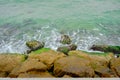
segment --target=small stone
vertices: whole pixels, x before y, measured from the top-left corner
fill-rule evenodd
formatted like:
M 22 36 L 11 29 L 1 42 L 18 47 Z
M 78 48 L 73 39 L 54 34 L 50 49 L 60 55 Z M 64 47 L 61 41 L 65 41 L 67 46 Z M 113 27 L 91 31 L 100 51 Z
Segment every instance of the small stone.
M 76 50 L 77 46 L 78 45 L 72 44 L 68 46 L 69 50 Z
M 45 44 L 44 42 L 40 42 L 35 40 L 31 41 L 26 42 L 26 45 L 33 51 L 34 51 L 38 49 L 43 48 Z
M 57 50 L 57 51 L 62 52 L 67 55 L 68 55 L 68 53 L 70 50 L 68 46 L 62 46 L 64 47 L 59 47 Z
M 71 40 L 69 36 L 67 35 L 62 35 L 61 38 L 60 42 L 63 44 L 70 44 L 71 42 Z

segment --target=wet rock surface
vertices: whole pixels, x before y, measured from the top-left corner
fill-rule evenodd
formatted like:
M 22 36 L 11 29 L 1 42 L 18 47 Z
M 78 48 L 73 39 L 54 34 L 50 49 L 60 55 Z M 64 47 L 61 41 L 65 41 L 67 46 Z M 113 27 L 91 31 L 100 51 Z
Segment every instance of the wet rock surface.
M 71 45 L 58 47 L 57 51 L 62 52 L 67 55 L 68 55 L 68 52 L 74 50 L 76 50 L 77 46 L 78 45 L 72 44 Z
M 116 46 L 108 45 L 93 45 L 90 49 L 97 51 L 109 52 L 113 52 L 115 54 L 120 54 L 120 46 Z
M 26 51 L 28 52 L 26 53 L 31 53 L 29 52 L 34 51 L 44 47 L 45 43 L 44 42 L 36 41 L 38 40 L 34 40 L 26 42 L 27 47 L 31 49 Z
M 71 42 L 71 40 L 69 36 L 64 34 L 64 35 L 61 36 L 60 42 L 63 44 L 70 44 Z

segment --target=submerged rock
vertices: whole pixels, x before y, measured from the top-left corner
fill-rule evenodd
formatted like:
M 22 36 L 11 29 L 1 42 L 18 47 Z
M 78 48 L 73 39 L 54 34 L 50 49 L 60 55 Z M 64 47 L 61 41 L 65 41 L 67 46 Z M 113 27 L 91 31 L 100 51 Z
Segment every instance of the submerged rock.
M 30 49 L 31 51 L 35 51 L 36 50 L 44 47 L 45 43 L 44 42 L 40 42 L 35 40 L 31 41 L 26 42 L 26 44 Z
M 63 44 L 70 44 L 71 42 L 71 40 L 69 36 L 67 35 L 62 35 L 61 38 L 60 42 Z
M 54 75 L 58 77 L 61 77 L 65 75 L 68 75 L 72 77 L 94 77 L 95 74 L 93 69 L 92 69 L 90 65 L 90 61 L 85 59 L 74 56 L 66 56 L 68 57 L 64 57 L 59 59 L 55 61 L 54 66 Z
M 116 46 L 108 45 L 93 45 L 90 49 L 97 51 L 109 52 L 113 52 L 115 54 L 120 54 L 120 46 Z

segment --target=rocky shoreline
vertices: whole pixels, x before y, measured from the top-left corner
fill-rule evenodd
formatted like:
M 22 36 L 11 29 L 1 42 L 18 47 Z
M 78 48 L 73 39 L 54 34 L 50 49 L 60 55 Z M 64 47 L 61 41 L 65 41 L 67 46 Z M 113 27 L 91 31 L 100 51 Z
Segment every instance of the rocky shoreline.
M 6 53 L 0 54 L 0 77 L 3 78 L 104 78 L 102 77 L 111 78 L 120 77 L 120 57 L 115 57 L 115 54 L 119 54 L 120 50 L 120 47 L 118 46 L 102 46 L 104 45 L 95 46 L 95 45 L 91 47 L 91 49 L 100 51 L 104 51 L 100 53 L 96 52 L 89 52 L 78 50 L 76 50 L 77 46 L 77 45 L 71 43 L 71 39 L 67 36 L 66 35 L 64 36 L 62 36 L 60 42 L 64 44 L 67 44 L 67 46 L 63 46 L 58 48 L 57 51 L 53 50 L 49 48 L 44 48 L 44 42 L 40 42 L 35 40 L 26 42 L 26 44 L 30 49 L 24 54 L 10 53 Z M 65 37 L 65 39 L 63 38 Z
M 115 58 L 113 53 L 102 53 L 98 55 L 98 54 L 87 53 L 83 51 L 78 50 L 74 50 L 69 52 L 68 55 L 65 55 L 64 53 L 56 51 L 46 48 L 42 48 L 42 49 L 35 51 L 34 51 L 29 54 L 0 54 L 0 77 L 5 78 L 58 78 L 56 77 L 63 78 L 72 78 L 76 77 L 80 78 L 83 77 L 84 78 L 88 77 L 93 78 L 108 77 L 112 78 L 113 77 L 120 77 L 120 58 Z

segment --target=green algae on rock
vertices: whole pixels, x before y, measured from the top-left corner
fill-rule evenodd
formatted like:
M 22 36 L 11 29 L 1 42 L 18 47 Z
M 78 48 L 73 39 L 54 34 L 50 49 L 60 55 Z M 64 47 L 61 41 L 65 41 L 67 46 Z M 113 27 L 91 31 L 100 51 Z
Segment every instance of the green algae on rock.
M 49 51 L 50 50 L 52 49 L 49 48 L 42 48 L 31 52 L 30 54 L 38 54 Z
M 60 47 L 56 50 L 62 52 L 67 55 L 68 55 L 69 50 L 70 51 L 68 47 L 66 46 L 62 46 L 64 47 Z
M 61 38 L 60 42 L 63 44 L 70 44 L 71 42 L 71 40 L 69 36 L 67 35 L 62 35 Z
M 67 55 L 68 55 L 68 52 L 74 50 L 76 50 L 77 46 L 78 45 L 73 44 L 69 44 L 71 45 L 58 47 L 57 51 L 62 52 Z
M 113 52 L 115 54 L 120 54 L 120 46 L 116 46 L 108 45 L 93 45 L 90 49 L 97 51 L 109 52 Z
M 45 43 L 44 42 L 40 42 L 36 40 L 34 40 L 26 42 L 26 45 L 33 51 L 44 47 Z

